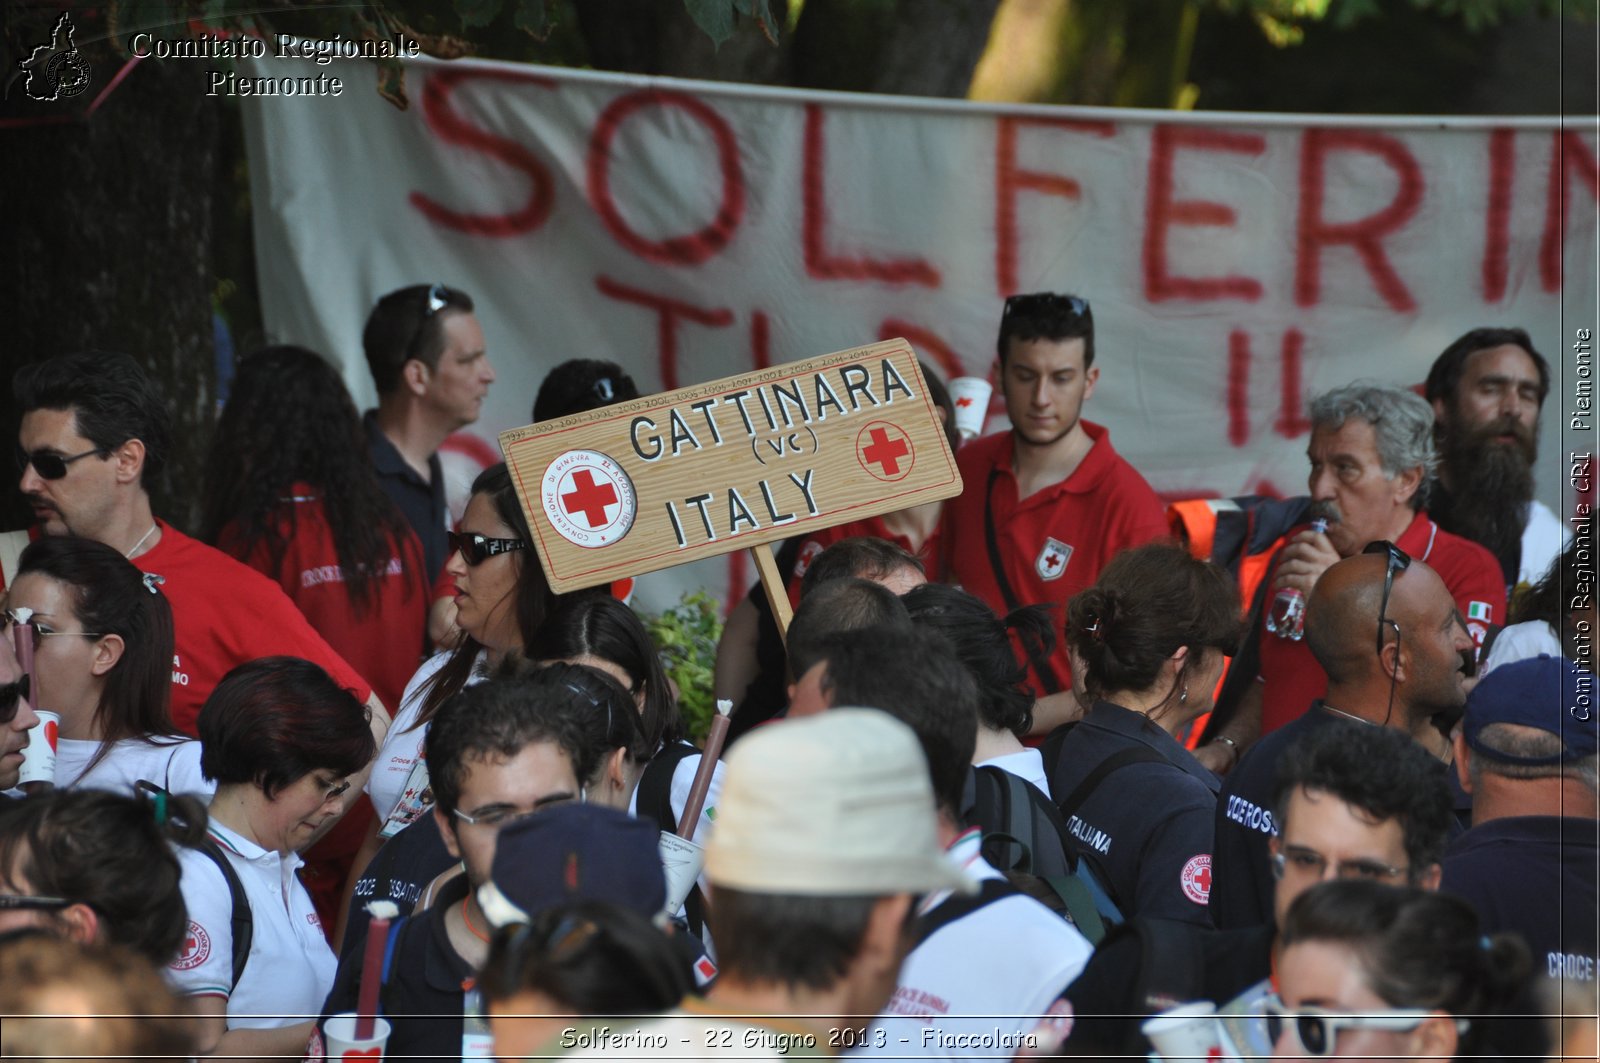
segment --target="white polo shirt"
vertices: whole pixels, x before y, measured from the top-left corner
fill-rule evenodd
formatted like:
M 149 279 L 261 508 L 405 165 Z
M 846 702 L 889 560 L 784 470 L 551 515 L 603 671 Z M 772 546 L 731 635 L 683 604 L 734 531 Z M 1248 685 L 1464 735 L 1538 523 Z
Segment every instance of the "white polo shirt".
M 232 902 L 226 879 L 209 856 L 183 846 L 177 851 L 183 875 L 180 884 L 189 917 L 185 941 L 179 956 L 167 969 L 169 984 L 187 996 L 219 996 L 227 1000 L 227 1028 L 270 1028 L 288 1025 L 318 1016 L 334 980 L 337 960 L 326 941 L 311 899 L 294 872 L 303 864 L 296 854 L 267 851 L 213 820 L 208 830 L 239 878 L 251 908 L 253 927 L 249 958 L 237 986 L 232 988 Z
M 1019 894 L 995 900 L 941 927 L 914 948 L 903 963 L 896 989 L 884 1011 L 873 1023 L 854 1054 L 863 1056 L 1010 1059 L 1039 1025 L 1041 1017 L 1085 967 L 1093 948 L 1077 929 L 1035 899 Z M 980 857 L 981 835 L 974 829 L 957 838 L 948 851 L 979 883 L 1005 877 Z M 951 894 L 933 894 L 923 906 L 923 915 L 936 910 Z
M 99 741 L 59 738 L 55 780 L 59 787 L 106 790 L 132 795 L 136 781 L 147 780 L 174 794 L 193 794 L 208 797 L 215 792 L 215 783 L 205 779 L 201 771 L 201 744 L 198 740 L 134 737 L 112 743 L 105 757 L 92 767 L 87 767 L 103 744 Z
M 425 700 L 423 688 L 451 659 L 452 651 L 435 654 L 422 664 L 407 684 L 398 709 L 379 749 L 365 789 L 381 822 L 390 816 L 404 793 L 414 765 L 422 758 L 427 726 L 415 726 Z M 487 655 L 481 652 L 465 684 L 469 686 L 482 681 L 487 663 Z

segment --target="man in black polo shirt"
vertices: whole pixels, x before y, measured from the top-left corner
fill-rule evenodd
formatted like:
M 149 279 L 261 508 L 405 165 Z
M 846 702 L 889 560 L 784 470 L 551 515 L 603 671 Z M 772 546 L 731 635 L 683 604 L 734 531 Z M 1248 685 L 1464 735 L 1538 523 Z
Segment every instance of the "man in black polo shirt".
M 367 412 L 364 421 L 369 447 L 381 486 L 406 516 L 421 541 L 430 581 L 439 576 L 447 555 L 447 513 L 443 473 L 436 449 L 450 434 L 476 421 L 495 374 L 487 356 L 483 333 L 467 293 L 438 284 L 409 286 L 383 296 L 371 311 L 363 332 L 363 346 L 379 399 L 378 408 Z
M 1472 827 L 1452 843 L 1445 858 L 1442 889 L 1465 898 L 1478 910 L 1487 932 L 1515 931 L 1529 942 L 1537 974 L 1583 982 L 1593 991 L 1600 954 L 1600 931 L 1597 927 L 1597 788 L 1596 677 L 1566 659 L 1546 656 L 1499 666 L 1474 689 L 1455 740 L 1455 769 L 1463 787 L 1473 795 Z
M 1311 594 L 1306 613 L 1305 641 L 1330 681 L 1326 696 L 1295 720 L 1257 742 L 1225 780 L 1216 808 L 1210 912 L 1214 925 L 1221 929 L 1257 926 L 1271 915 L 1274 888 L 1267 859 L 1269 841 L 1277 832 L 1270 801 L 1279 758 L 1300 737 L 1342 721 L 1400 730 L 1437 756 L 1444 753 L 1444 740 L 1431 720 L 1438 713 L 1456 713 L 1465 702 L 1467 657 L 1473 645 L 1444 581 L 1423 562 L 1414 560 L 1402 570 L 1384 554 L 1359 554 L 1330 566 Z M 1381 611 L 1385 654 L 1376 652 Z
M 594 711 L 592 703 L 561 679 L 556 669 L 524 679 L 495 679 L 471 686 L 442 706 L 429 726 L 426 757 L 435 803 L 433 812 L 450 855 L 460 858 L 466 871 L 435 887 L 430 906 L 410 918 L 398 931 L 380 998 L 384 1014 L 393 1027 L 386 1055 L 443 1060 L 462 1059 L 467 985 L 487 957 L 491 926 L 473 889 L 489 879 L 501 826 L 541 810 L 580 799 L 585 776 L 593 773 L 600 756 L 581 719 Z M 343 957 L 322 1016 L 355 1010 L 364 950 L 358 946 Z
M 1280 946 L 1276 929 L 1296 897 L 1322 881 L 1358 877 L 1434 890 L 1451 820 L 1451 802 L 1444 766 L 1395 730 L 1335 719 L 1288 747 L 1277 770 L 1270 808 L 1281 829 L 1260 857 L 1272 886 L 1268 911 L 1256 926 L 1214 931 L 1168 920 L 1138 920 L 1114 931 L 1101 944 L 1080 977 L 1066 991 L 1076 1019 L 1063 1053 L 1071 1055 L 1143 1055 L 1151 1048 L 1138 1029 L 1144 1017 L 1193 999 L 1215 1001 L 1240 1059 L 1264 1058 L 1273 1052 L 1259 1015 Z

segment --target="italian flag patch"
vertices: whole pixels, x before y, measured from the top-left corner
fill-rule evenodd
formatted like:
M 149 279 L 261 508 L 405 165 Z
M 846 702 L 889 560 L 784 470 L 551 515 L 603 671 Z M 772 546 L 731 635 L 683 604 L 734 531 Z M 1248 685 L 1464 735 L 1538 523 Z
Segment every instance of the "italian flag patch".
M 1492 608 L 1490 604 L 1478 601 L 1469 601 L 1468 614 L 1468 619 L 1480 621 L 1487 623 L 1492 622 L 1491 618 Z

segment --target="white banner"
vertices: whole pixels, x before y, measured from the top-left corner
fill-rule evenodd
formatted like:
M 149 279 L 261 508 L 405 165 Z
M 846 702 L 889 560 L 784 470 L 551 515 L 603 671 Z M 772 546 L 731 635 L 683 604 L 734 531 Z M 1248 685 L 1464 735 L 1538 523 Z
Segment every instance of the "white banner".
M 474 296 L 498 378 L 473 434 L 481 441 L 526 422 L 543 373 L 567 357 L 608 357 L 622 364 L 645 390 L 670 389 L 902 334 L 947 376 L 990 374 L 1002 298 L 1017 291 L 1068 290 L 1092 301 L 1101 381 L 1085 415 L 1109 426 L 1115 446 L 1167 497 L 1304 491 L 1307 401 L 1314 394 L 1358 378 L 1413 386 L 1454 337 L 1476 325 L 1526 326 L 1555 372 L 1541 450 L 1541 498 L 1560 507 L 1567 478 L 1566 428 L 1576 335 L 1596 326 L 1597 139 L 1594 119 L 1374 119 L 1024 107 L 792 91 L 477 62 L 408 64 L 409 111 L 399 112 L 376 94 L 370 65 L 265 59 L 241 62 L 239 78 L 279 92 L 245 105 L 263 309 L 274 340 L 305 344 L 339 361 L 359 402 L 373 399 L 359 337 L 377 295 L 410 283 L 443 281 Z M 651 582 L 657 607 L 681 587 L 743 581 L 741 554 Z M 342 80 L 340 96 L 287 95 L 286 83 L 323 73 Z

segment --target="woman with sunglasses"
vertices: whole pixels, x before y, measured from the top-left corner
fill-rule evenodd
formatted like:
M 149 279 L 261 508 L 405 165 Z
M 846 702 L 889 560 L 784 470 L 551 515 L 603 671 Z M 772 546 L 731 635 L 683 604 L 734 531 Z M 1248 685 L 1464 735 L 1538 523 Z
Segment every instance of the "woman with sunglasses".
M 204 836 L 206 812 L 197 799 L 172 795 L 154 803 L 126 795 L 86 790 L 58 790 L 11 802 L 0 802 L 0 932 L 33 926 L 84 944 L 111 943 L 131 949 L 164 970 L 179 955 L 186 941 L 186 904 L 180 888 L 180 861 L 170 846 L 196 846 Z
M 1537 1015 L 1524 1020 L 1509 1019 L 1527 992 L 1530 963 L 1527 949 L 1517 937 L 1505 934 L 1483 937 L 1477 915 L 1466 902 L 1449 895 L 1361 880 L 1337 880 L 1308 889 L 1290 906 L 1281 933 L 1283 949 L 1277 968 L 1278 993 L 1267 1002 L 1267 1024 L 1277 1057 L 1329 1057 L 1405 1061 L 1493 1058 L 1504 1054 L 1542 1058 L 1545 1034 Z
M 1220 782 L 1183 747 L 1177 737 L 1196 717 L 1210 710 L 1226 654 L 1232 652 L 1239 633 L 1239 591 L 1223 570 L 1171 545 L 1151 544 L 1123 551 L 1106 566 L 1095 585 L 1070 600 L 1066 627 L 1075 689 L 1081 703 L 1091 706 L 1081 721 L 1056 731 L 1042 748 L 1051 793 L 1072 829 L 1068 841 L 1108 887 L 1124 918 L 1167 918 L 1209 926 L 1208 900 L 1215 805 Z
M 356 408 L 338 372 L 318 354 L 297 346 L 270 346 L 242 359 L 220 417 L 205 473 L 201 538 L 272 578 L 297 605 L 317 631 L 373 688 L 385 706 L 396 706 L 423 653 L 430 573 L 425 570 L 421 544 L 402 513 L 382 490 L 367 453 L 366 440 Z
M 297 854 L 341 815 L 351 777 L 371 761 L 375 747 L 366 707 L 315 664 L 298 658 L 266 657 L 234 668 L 216 687 L 199 714 L 203 770 L 217 785 L 207 838 L 221 853 L 181 852 L 183 893 L 189 912 L 189 934 L 168 975 L 192 1000 L 202 1020 L 201 1055 L 300 1056 L 314 1023 L 294 1017 L 317 1014 L 334 980 L 336 962 L 308 893 L 295 876 L 302 862 Z M 242 969 L 234 964 L 241 904 L 251 913 L 250 941 Z
M 366 788 L 381 821 L 388 821 L 387 834 L 415 818 L 425 805 L 426 780 L 421 754 L 429 722 L 440 706 L 466 686 L 486 676 L 509 653 L 520 651 L 548 613 L 553 598 L 531 546 L 531 535 L 505 463 L 488 468 L 475 479 L 458 531 L 450 533 L 450 551 L 444 569 L 455 587 L 458 635 L 454 648 L 433 656 L 419 668 L 408 683 Z
M 29 545 L 19 557 L 18 574 L 7 595 L 6 634 L 13 637 L 19 626 L 33 641 L 36 686 L 45 699 L 41 706 L 60 715 L 56 780 L 58 787 L 91 787 L 133 794 L 137 780 L 150 780 L 169 792 L 210 794 L 214 787 L 202 776 L 200 744 L 178 734 L 169 714 L 174 631 L 171 610 L 155 578 L 146 576 L 114 549 L 96 541 L 69 536 L 43 538 Z

